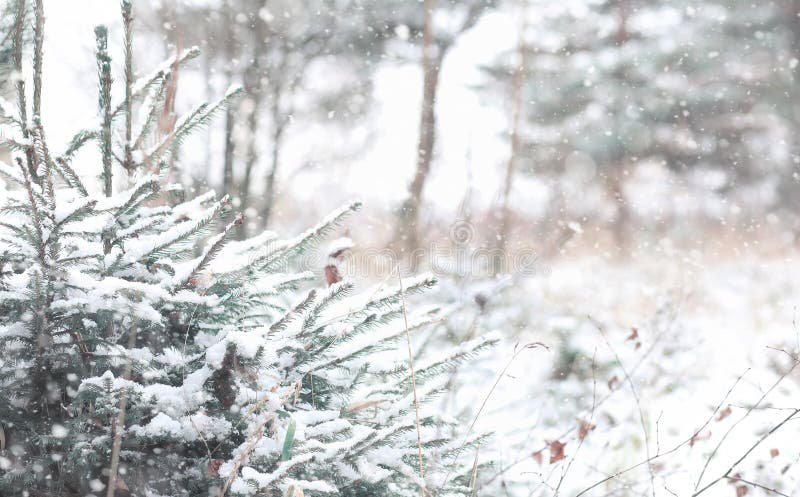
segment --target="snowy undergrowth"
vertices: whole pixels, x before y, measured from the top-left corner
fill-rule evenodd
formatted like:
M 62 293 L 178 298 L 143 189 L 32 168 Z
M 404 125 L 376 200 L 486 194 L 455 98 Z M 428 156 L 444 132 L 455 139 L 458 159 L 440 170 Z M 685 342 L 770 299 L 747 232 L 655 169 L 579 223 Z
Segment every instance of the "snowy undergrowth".
M 455 412 L 489 399 L 475 427 L 496 431 L 490 446 L 481 450 L 481 458 L 497 460 L 495 467 L 481 474 L 481 495 L 691 495 L 703 489 L 702 495 L 776 495 L 764 487 L 794 496 L 800 483 L 797 421 L 780 422 L 795 413 L 800 392 L 797 369 L 798 331 L 793 322 L 800 275 L 793 260 L 745 257 L 729 262 L 696 254 L 685 257 L 645 258 L 619 263 L 600 257 L 583 257 L 553 264 L 548 274 L 519 280 L 501 292 L 485 292 L 496 283 L 477 285 L 487 301 L 451 320 L 454 337 L 474 324 L 480 329 L 499 329 L 504 338 L 490 356 L 458 372 L 458 395 L 448 397 L 448 407 Z M 490 386 L 521 344 L 540 341 L 551 349 L 525 350 L 515 358 L 493 391 Z M 776 432 L 759 441 L 778 425 Z

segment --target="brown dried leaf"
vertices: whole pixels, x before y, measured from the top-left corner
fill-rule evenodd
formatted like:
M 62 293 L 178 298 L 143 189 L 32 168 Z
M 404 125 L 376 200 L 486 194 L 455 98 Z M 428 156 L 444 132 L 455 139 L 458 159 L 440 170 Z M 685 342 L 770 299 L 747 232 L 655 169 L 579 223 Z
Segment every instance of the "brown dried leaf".
M 550 456 L 549 463 L 552 464 L 561 460 L 565 458 L 564 449 L 567 443 L 563 443 L 557 440 L 553 441 L 549 441 L 548 444 L 550 452 Z
M 632 326 L 630 335 L 626 338 L 626 341 L 635 341 L 637 340 L 639 336 L 637 328 L 633 327 Z
M 588 421 L 580 419 L 579 422 L 578 437 L 581 441 L 587 436 L 589 432 L 595 429 L 596 425 Z
M 538 450 L 532 454 L 532 458 L 540 465 L 542 464 L 543 460 L 542 450 Z
M 770 449 L 770 454 L 772 458 L 778 457 L 780 453 L 779 450 L 779 449 L 773 447 L 773 448 Z
M 610 390 L 614 390 L 615 386 L 619 383 L 619 379 L 617 375 L 615 375 L 610 379 L 609 379 L 607 383 L 608 387 Z
M 749 487 L 745 485 L 737 485 L 736 488 L 736 497 L 744 497 L 749 491 Z
M 695 433 L 690 440 L 689 444 L 691 448 L 696 442 L 710 439 L 711 435 L 711 432 L 712 431 L 708 430 L 702 433 Z
M 326 282 L 329 286 L 342 281 L 342 277 L 338 269 L 335 265 L 327 265 L 324 269 L 324 273 Z
M 732 413 L 730 406 L 728 406 L 721 410 L 720 410 L 716 418 L 716 421 L 722 421 Z

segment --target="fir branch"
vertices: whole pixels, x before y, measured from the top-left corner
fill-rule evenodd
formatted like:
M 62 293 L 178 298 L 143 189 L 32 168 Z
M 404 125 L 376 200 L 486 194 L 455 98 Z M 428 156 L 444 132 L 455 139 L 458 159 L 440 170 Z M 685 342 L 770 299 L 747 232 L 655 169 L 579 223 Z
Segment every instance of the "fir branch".
M 21 131 L 24 138 L 29 138 L 26 95 L 25 88 L 25 80 L 22 74 L 22 62 L 23 46 L 24 28 L 26 21 L 26 0 L 17 0 L 16 4 L 14 24 L 13 47 L 13 54 L 14 68 L 16 76 L 17 101 Z M 34 181 L 38 181 L 32 150 L 29 147 L 26 151 L 27 166 L 29 173 Z
M 134 210 L 143 203 L 157 194 L 161 191 L 160 184 L 157 178 L 151 176 L 143 179 L 132 191 L 127 201 L 122 206 L 118 208 L 114 214 L 116 219 L 118 220 Z
M 33 115 L 34 119 L 41 119 L 41 100 L 42 80 L 43 66 L 42 68 L 43 56 L 44 20 L 43 0 L 34 0 L 34 15 L 35 19 L 34 28 L 34 62 L 33 66 L 34 76 L 33 81 L 34 85 L 33 100 Z
M 132 87 L 131 99 L 135 100 L 141 96 L 143 92 L 147 90 L 153 85 L 161 81 L 166 77 L 170 75 L 172 68 L 176 65 L 181 66 L 186 62 L 197 57 L 201 53 L 198 47 L 192 47 L 175 56 L 173 56 L 162 63 L 161 67 L 148 76 L 139 81 L 134 83 Z M 124 101 L 116 107 L 112 113 L 112 120 L 125 110 L 125 103 Z
M 65 161 L 71 160 L 76 153 L 80 150 L 80 148 L 91 140 L 99 139 L 100 133 L 94 130 L 81 130 L 76 133 L 70 141 L 65 152 L 61 156 L 60 158 Z
M 154 163 L 170 150 L 175 151 L 192 132 L 208 124 L 220 110 L 224 109 L 234 99 L 242 94 L 242 87 L 231 87 L 224 97 L 212 105 L 202 104 L 197 107 L 177 123 L 175 127 L 148 156 L 145 161 L 147 163 Z
M 298 361 L 298 366 L 303 364 L 308 360 L 319 357 L 334 345 L 349 341 L 355 336 L 360 334 L 370 329 L 374 329 L 379 323 L 375 315 L 370 315 L 360 323 L 352 328 L 351 331 L 346 333 L 342 336 L 335 336 L 326 343 L 314 350 L 312 350 L 315 341 L 312 337 L 312 342 L 306 346 L 307 355 L 305 360 Z M 322 331 L 325 327 L 320 327 L 315 330 L 313 335 L 317 336 L 322 335 Z
M 20 203 L 15 199 L 10 199 L 8 204 L 0 208 L 0 212 L 13 212 L 20 213 L 24 215 L 31 215 L 30 208 L 27 204 Z M 47 206 L 49 202 L 42 194 L 38 186 L 34 183 L 35 187 L 31 192 L 36 200 L 38 201 L 41 206 Z M 24 191 L 26 188 L 25 181 L 23 180 L 18 184 Z M 20 163 L 18 159 L 16 163 Z
M 66 225 L 70 223 L 82 220 L 87 216 L 93 213 L 93 210 L 97 203 L 97 200 L 89 200 L 79 206 L 69 214 L 55 224 L 54 233 L 59 231 Z
M 140 237 L 147 232 L 155 229 L 156 225 L 160 223 L 159 219 L 148 218 L 144 220 L 140 220 L 124 229 L 117 230 L 117 235 L 113 243 L 120 246 L 124 241 Z
M 17 94 L 19 119 L 23 136 L 28 138 L 27 121 L 27 107 L 25 91 L 25 83 L 22 71 L 22 61 L 23 41 L 26 12 L 26 0 L 16 0 L 14 27 L 13 46 L 13 54 L 14 68 L 17 78 L 16 84 Z
M 24 180 L 19 176 L 17 174 L 16 170 L 6 163 L 0 160 L 0 176 L 17 185 L 24 188 Z
M 303 301 L 302 301 L 289 312 L 285 314 L 282 318 L 273 324 L 270 328 L 269 334 L 283 331 L 291 320 L 296 316 L 301 314 L 312 305 L 316 298 L 316 290 L 311 290 Z
M 351 294 L 354 288 L 353 284 L 349 282 L 342 282 L 332 286 L 326 294 L 314 307 L 305 319 L 302 328 L 304 330 L 308 330 L 315 326 L 317 320 L 321 314 L 327 307 Z
M 398 288 L 391 292 L 385 292 L 377 298 L 372 298 L 363 308 L 362 312 L 371 312 L 388 308 L 401 302 L 405 295 L 414 295 L 425 291 L 436 285 L 437 281 L 435 277 L 431 276 L 427 276 L 414 282 L 404 289 Z
M 6 222 L 0 221 L 0 226 L 1 226 L 13 232 L 19 238 L 21 238 L 29 242 L 33 239 L 29 237 L 32 233 L 28 229 L 27 225 L 23 225 L 22 227 L 11 224 Z
M 191 122 L 200 120 L 208 108 L 208 103 L 203 103 L 191 110 L 188 114 L 184 116 L 170 133 L 164 137 L 161 141 L 149 154 L 145 159 L 145 163 L 152 163 L 156 162 L 175 144 L 178 133 L 184 132 Z
M 463 344 L 455 351 L 446 355 L 430 364 L 424 366 L 416 371 L 416 378 L 419 383 L 423 383 L 429 379 L 437 377 L 445 371 L 451 369 L 468 360 L 473 358 L 478 354 L 484 350 L 495 346 L 500 340 L 496 338 L 486 339 L 482 338 L 478 338 L 469 343 Z M 412 377 L 408 376 L 395 384 L 399 388 L 410 388 L 413 383 Z
M 44 186 L 46 197 L 48 201 L 50 211 L 55 210 L 55 194 L 53 180 L 52 176 L 53 162 L 46 144 L 44 137 L 44 131 L 37 114 L 34 118 L 34 126 L 31 133 L 33 142 L 33 149 L 37 162 L 42 166 L 44 175 Z
M 5 99 L 4 97 L 0 96 L 0 116 L 1 116 L 21 128 L 21 124 L 12 103 Z
M 288 262 L 311 246 L 317 243 L 340 225 L 343 220 L 353 212 L 357 211 L 362 205 L 360 201 L 356 201 L 345 205 L 336 210 L 316 226 L 301 235 L 290 241 L 282 244 L 277 244 L 276 248 L 270 252 L 254 260 L 252 264 L 266 271 L 274 270 L 281 265 Z
M 96 55 L 99 83 L 99 96 L 98 103 L 102 119 L 100 133 L 103 168 L 102 173 L 103 185 L 103 191 L 106 197 L 110 197 L 112 193 L 112 157 L 111 128 L 112 124 L 111 107 L 111 59 L 108 53 L 107 46 L 108 31 L 106 27 L 101 25 L 95 28 L 96 42 Z
M 8 149 L 12 151 L 18 151 L 26 153 L 30 153 L 31 145 L 29 141 L 19 141 L 12 138 L 0 138 L 0 146 Z
M 143 147 L 144 141 L 152 129 L 163 109 L 166 98 L 166 92 L 170 79 L 171 75 L 167 75 L 161 80 L 161 84 L 154 88 L 147 96 L 142 104 L 143 108 L 148 109 L 147 114 L 140 126 L 139 130 L 132 146 L 132 150 L 139 150 Z
M 184 249 L 183 245 L 202 236 L 219 220 L 222 215 L 229 207 L 229 199 L 224 196 L 210 211 L 206 216 L 192 223 L 189 229 L 182 227 L 175 231 L 175 236 L 157 245 L 153 248 L 147 251 L 137 259 L 142 262 L 150 263 Z M 191 221 L 186 221 L 186 223 L 191 223 Z
M 320 357 L 322 353 L 330 348 L 334 345 L 338 345 L 349 342 L 358 336 L 364 333 L 378 328 L 387 324 L 396 318 L 402 315 L 402 312 L 398 310 L 393 310 L 381 315 L 373 314 L 369 315 L 342 335 L 335 337 L 321 347 L 309 353 L 308 359 Z M 314 335 L 319 335 L 326 325 L 323 325 L 315 330 Z M 303 364 L 303 360 L 298 364 Z
M 210 245 L 201 259 L 185 280 L 181 286 L 183 288 L 187 287 L 202 271 L 206 269 L 216 256 L 233 233 L 235 228 L 242 225 L 244 217 L 240 212 L 232 222 L 228 224 L 225 228 Z
M 391 343 L 404 336 L 405 332 L 405 327 L 400 327 L 399 329 L 364 346 L 354 351 L 348 352 L 344 355 L 313 364 L 309 367 L 305 374 L 310 374 L 315 372 L 337 367 L 341 367 L 343 364 L 377 351 L 384 350 L 389 347 Z M 413 331 L 441 320 L 438 316 L 436 317 L 428 317 L 409 324 L 408 330 Z
M 133 22 L 131 1 L 127 0 L 123 0 L 121 5 L 124 30 L 125 72 L 125 97 L 123 103 L 125 115 L 125 155 L 123 163 L 123 167 L 130 172 L 134 168 L 132 153 L 132 96 L 133 74 L 132 35 L 132 22 Z
M 43 267 L 46 265 L 45 254 L 44 239 L 42 225 L 42 220 L 39 211 L 34 193 L 32 182 L 27 170 L 23 164 L 21 159 L 17 157 L 17 162 L 23 175 L 25 188 L 28 195 L 36 236 L 36 246 L 40 261 Z
M 83 197 L 85 197 L 89 195 L 80 178 L 65 159 L 58 157 L 55 160 L 55 167 L 66 183 L 70 185 L 71 187 L 76 188 Z

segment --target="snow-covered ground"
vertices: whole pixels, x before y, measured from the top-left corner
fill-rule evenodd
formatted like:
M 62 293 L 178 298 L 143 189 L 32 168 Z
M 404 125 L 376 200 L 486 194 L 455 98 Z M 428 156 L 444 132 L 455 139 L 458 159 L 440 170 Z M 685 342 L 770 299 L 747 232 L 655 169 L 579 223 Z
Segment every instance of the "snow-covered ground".
M 498 458 L 497 466 L 483 475 L 498 494 L 506 487 L 510 495 L 553 495 L 557 486 L 562 495 L 573 495 L 652 457 L 652 479 L 645 463 L 589 490 L 588 495 L 692 495 L 706 463 L 710 459 L 699 489 L 722 475 L 766 433 L 797 408 L 800 375 L 795 371 L 783 379 L 800 347 L 795 321 L 800 268 L 792 259 L 766 259 L 754 256 L 722 261 L 647 258 L 621 263 L 598 257 L 583 257 L 553 264 L 548 275 L 518 282 L 490 302 L 480 327 L 499 330 L 505 340 L 490 357 L 459 372 L 463 388 L 450 398 L 452 405 L 471 410 L 489 398 L 475 428 L 497 433 L 488 450 L 481 451 L 481 459 Z M 797 421 L 790 421 L 760 444 L 729 474 L 791 495 L 800 493 L 800 476 Z M 736 495 L 730 481 L 722 481 L 706 491 L 706 495 Z M 552 442 L 564 443 L 563 459 L 549 464 L 554 455 Z M 512 361 L 515 351 L 534 341 L 550 347 L 523 349 Z M 580 438 L 582 422 L 597 426 Z M 492 383 L 510 361 L 510 366 L 492 391 Z M 746 484 L 755 495 L 763 491 Z

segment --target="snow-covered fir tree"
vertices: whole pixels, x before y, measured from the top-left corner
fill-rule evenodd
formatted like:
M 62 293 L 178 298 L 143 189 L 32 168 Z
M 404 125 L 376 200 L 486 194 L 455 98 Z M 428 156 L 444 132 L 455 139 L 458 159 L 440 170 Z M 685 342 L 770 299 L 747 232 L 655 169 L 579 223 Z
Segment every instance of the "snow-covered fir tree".
M 268 232 L 243 241 L 232 240 L 243 216 L 234 214 L 229 200 L 209 193 L 187 200 L 179 186 L 165 184 L 171 156 L 187 135 L 201 127 L 241 92 L 234 87 L 217 103 L 198 105 L 166 132 L 155 126 L 173 70 L 196 55 L 197 49 L 186 50 L 146 77 L 135 80 L 131 52 L 131 2 L 122 1 L 125 56 L 121 97 L 114 101 L 106 28 L 96 28 L 100 115 L 95 128 L 79 131 L 63 153 L 50 152 L 41 119 L 42 49 L 44 14 L 41 0 L 16 3 L 16 60 L 21 60 L 27 15 L 33 17 L 33 76 L 17 87 L 16 104 L 2 102 L 6 146 L 12 150 L 11 164 L 0 164 L 0 172 L 10 191 L 0 207 L 0 496 L 108 496 L 343 495 L 348 496 L 469 495 L 475 474 L 473 446 L 484 437 L 459 431 L 457 421 L 442 418 L 424 403 L 445 387 L 449 369 L 494 342 L 480 338 L 431 358 L 415 353 L 412 368 L 406 342 L 415 330 L 441 322 L 444 313 L 434 307 L 407 311 L 406 298 L 435 284 L 431 277 L 407 279 L 360 294 L 337 273 L 326 288 L 309 289 L 320 275 L 294 270 L 292 261 L 315 246 L 360 204 L 345 205 L 309 231 L 285 241 Z M 75 164 L 79 149 L 99 146 L 100 164 Z M 100 177 L 76 173 L 94 169 Z

